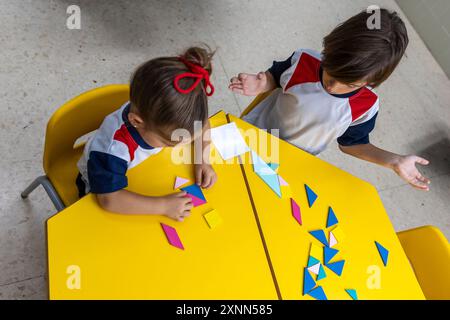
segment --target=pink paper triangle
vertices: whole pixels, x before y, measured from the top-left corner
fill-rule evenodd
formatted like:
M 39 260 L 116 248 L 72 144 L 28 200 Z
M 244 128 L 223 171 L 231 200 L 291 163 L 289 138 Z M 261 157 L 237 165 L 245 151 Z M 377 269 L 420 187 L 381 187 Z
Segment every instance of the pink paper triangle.
M 207 202 L 191 194 L 187 193 L 186 196 L 190 197 L 192 200 L 193 206 L 196 207 L 202 205 L 206 203 Z
M 280 185 L 283 186 L 288 186 L 288 184 L 279 174 L 278 176 Z
M 294 199 L 291 198 L 291 202 L 292 214 L 299 224 L 302 225 L 302 220 L 301 215 L 300 208 L 297 203 L 296 203 Z
M 170 226 L 161 223 L 161 225 L 165 233 L 168 240 L 171 245 L 180 249 L 184 250 L 183 244 L 182 244 L 180 239 L 176 231 L 176 229 Z
M 185 184 L 189 182 L 189 179 L 187 179 L 180 177 L 177 176 L 175 181 L 174 188 L 175 189 L 177 189 Z
M 333 233 L 331 232 L 330 231 L 329 238 L 329 247 L 332 247 L 337 244 L 337 241 Z

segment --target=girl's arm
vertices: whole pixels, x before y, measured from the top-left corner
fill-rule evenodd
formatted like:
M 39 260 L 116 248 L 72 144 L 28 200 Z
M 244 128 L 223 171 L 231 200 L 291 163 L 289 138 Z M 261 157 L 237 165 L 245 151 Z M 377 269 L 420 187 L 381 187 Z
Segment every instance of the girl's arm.
M 417 169 L 415 164 L 427 165 L 430 161 L 415 155 L 409 155 L 405 156 L 396 154 L 379 148 L 369 143 L 367 144 L 363 144 L 348 146 L 339 145 L 340 150 L 345 153 L 353 156 L 385 167 L 391 169 L 412 186 L 422 190 L 429 190 L 429 186 L 430 180 L 422 175 Z
M 214 170 L 209 161 L 210 149 L 211 138 L 210 137 L 210 124 L 208 120 L 204 127 L 203 126 L 202 135 L 197 137 L 202 141 L 194 142 L 194 155 L 195 159 L 194 166 L 194 171 L 196 182 L 199 185 L 203 188 L 207 189 L 214 185 L 217 180 L 217 176 Z M 197 147 L 201 144 L 201 148 Z

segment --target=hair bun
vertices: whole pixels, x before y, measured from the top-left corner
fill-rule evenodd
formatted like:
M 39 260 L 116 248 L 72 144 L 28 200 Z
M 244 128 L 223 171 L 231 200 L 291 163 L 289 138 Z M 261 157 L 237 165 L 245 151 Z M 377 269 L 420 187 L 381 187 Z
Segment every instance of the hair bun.
M 205 44 L 203 44 L 202 47 L 191 47 L 186 50 L 182 56 L 187 60 L 191 62 L 199 65 L 205 69 L 210 75 L 212 72 L 212 63 L 211 65 L 212 58 L 215 52 L 211 50 L 211 48 Z

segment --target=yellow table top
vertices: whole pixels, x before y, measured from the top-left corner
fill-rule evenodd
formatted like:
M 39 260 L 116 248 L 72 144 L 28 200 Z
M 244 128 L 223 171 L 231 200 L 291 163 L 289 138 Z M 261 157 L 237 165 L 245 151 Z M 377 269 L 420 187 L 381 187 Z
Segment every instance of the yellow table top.
M 292 217 L 290 199 L 280 199 L 254 172 L 249 153 L 242 157 L 246 175 L 276 278 L 282 299 L 313 299 L 302 295 L 303 281 L 303 269 L 307 264 L 311 242 L 323 248 L 320 242 L 310 235 L 309 230 L 326 229 L 328 207 L 332 207 L 339 221 L 338 226 L 345 235 L 344 240 L 336 245 L 339 252 L 332 261 L 345 260 L 343 275 L 339 277 L 325 267 L 326 277 L 316 283 L 323 287 L 328 299 L 351 299 L 344 289 L 357 289 L 358 299 L 424 299 L 424 296 L 375 188 L 371 185 L 305 152 L 258 129 L 259 135 L 249 135 L 258 140 L 259 150 L 255 150 L 264 161 L 280 163 L 278 174 L 291 185 L 292 196 L 300 207 L 302 215 L 302 226 Z M 389 250 L 388 265 L 384 266 L 373 241 L 377 241 Z M 313 206 L 309 209 L 304 185 L 305 183 L 319 196 Z M 234 116 L 229 116 L 230 121 L 234 121 L 240 129 L 245 130 L 254 127 Z M 279 159 L 271 159 L 270 147 L 272 143 L 279 143 Z
M 246 188 L 239 165 L 214 165 L 219 178 L 214 188 L 204 191 L 208 203 L 193 209 L 191 216 L 181 223 L 161 216 L 131 216 L 109 213 L 99 208 L 93 195 L 88 195 L 73 205 L 49 219 L 47 223 L 50 299 L 277 299 L 277 294 Z M 144 194 L 160 195 L 172 193 L 176 175 L 193 179 L 192 165 L 174 165 L 170 160 L 171 148 L 167 149 L 129 171 L 129 189 Z M 186 250 L 181 250 L 169 245 L 160 225 L 161 222 L 176 228 Z M 223 221 L 218 227 L 210 230 L 202 215 L 214 208 L 218 211 Z M 222 112 L 211 118 L 211 126 L 226 124 L 226 115 Z M 74 275 L 79 277 L 80 289 L 73 285 Z

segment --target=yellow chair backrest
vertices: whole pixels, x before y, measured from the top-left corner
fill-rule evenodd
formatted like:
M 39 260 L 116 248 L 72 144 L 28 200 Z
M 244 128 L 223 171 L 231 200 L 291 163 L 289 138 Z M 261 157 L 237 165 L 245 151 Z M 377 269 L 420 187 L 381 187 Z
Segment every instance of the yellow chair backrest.
M 48 174 L 52 166 L 60 157 L 64 157 L 68 154 L 73 153 L 73 146 L 76 140 L 86 134 L 97 129 L 103 121 L 105 116 L 117 109 L 129 99 L 129 85 L 108 85 L 103 87 L 98 88 L 85 92 L 69 101 L 60 107 L 52 116 L 47 125 L 43 161 L 44 171 Z
M 421 227 L 397 233 L 403 248 L 411 263 L 424 294 L 427 299 L 438 300 L 444 299 L 446 300 L 450 299 L 450 244 L 442 233 L 437 227 L 429 226 Z

